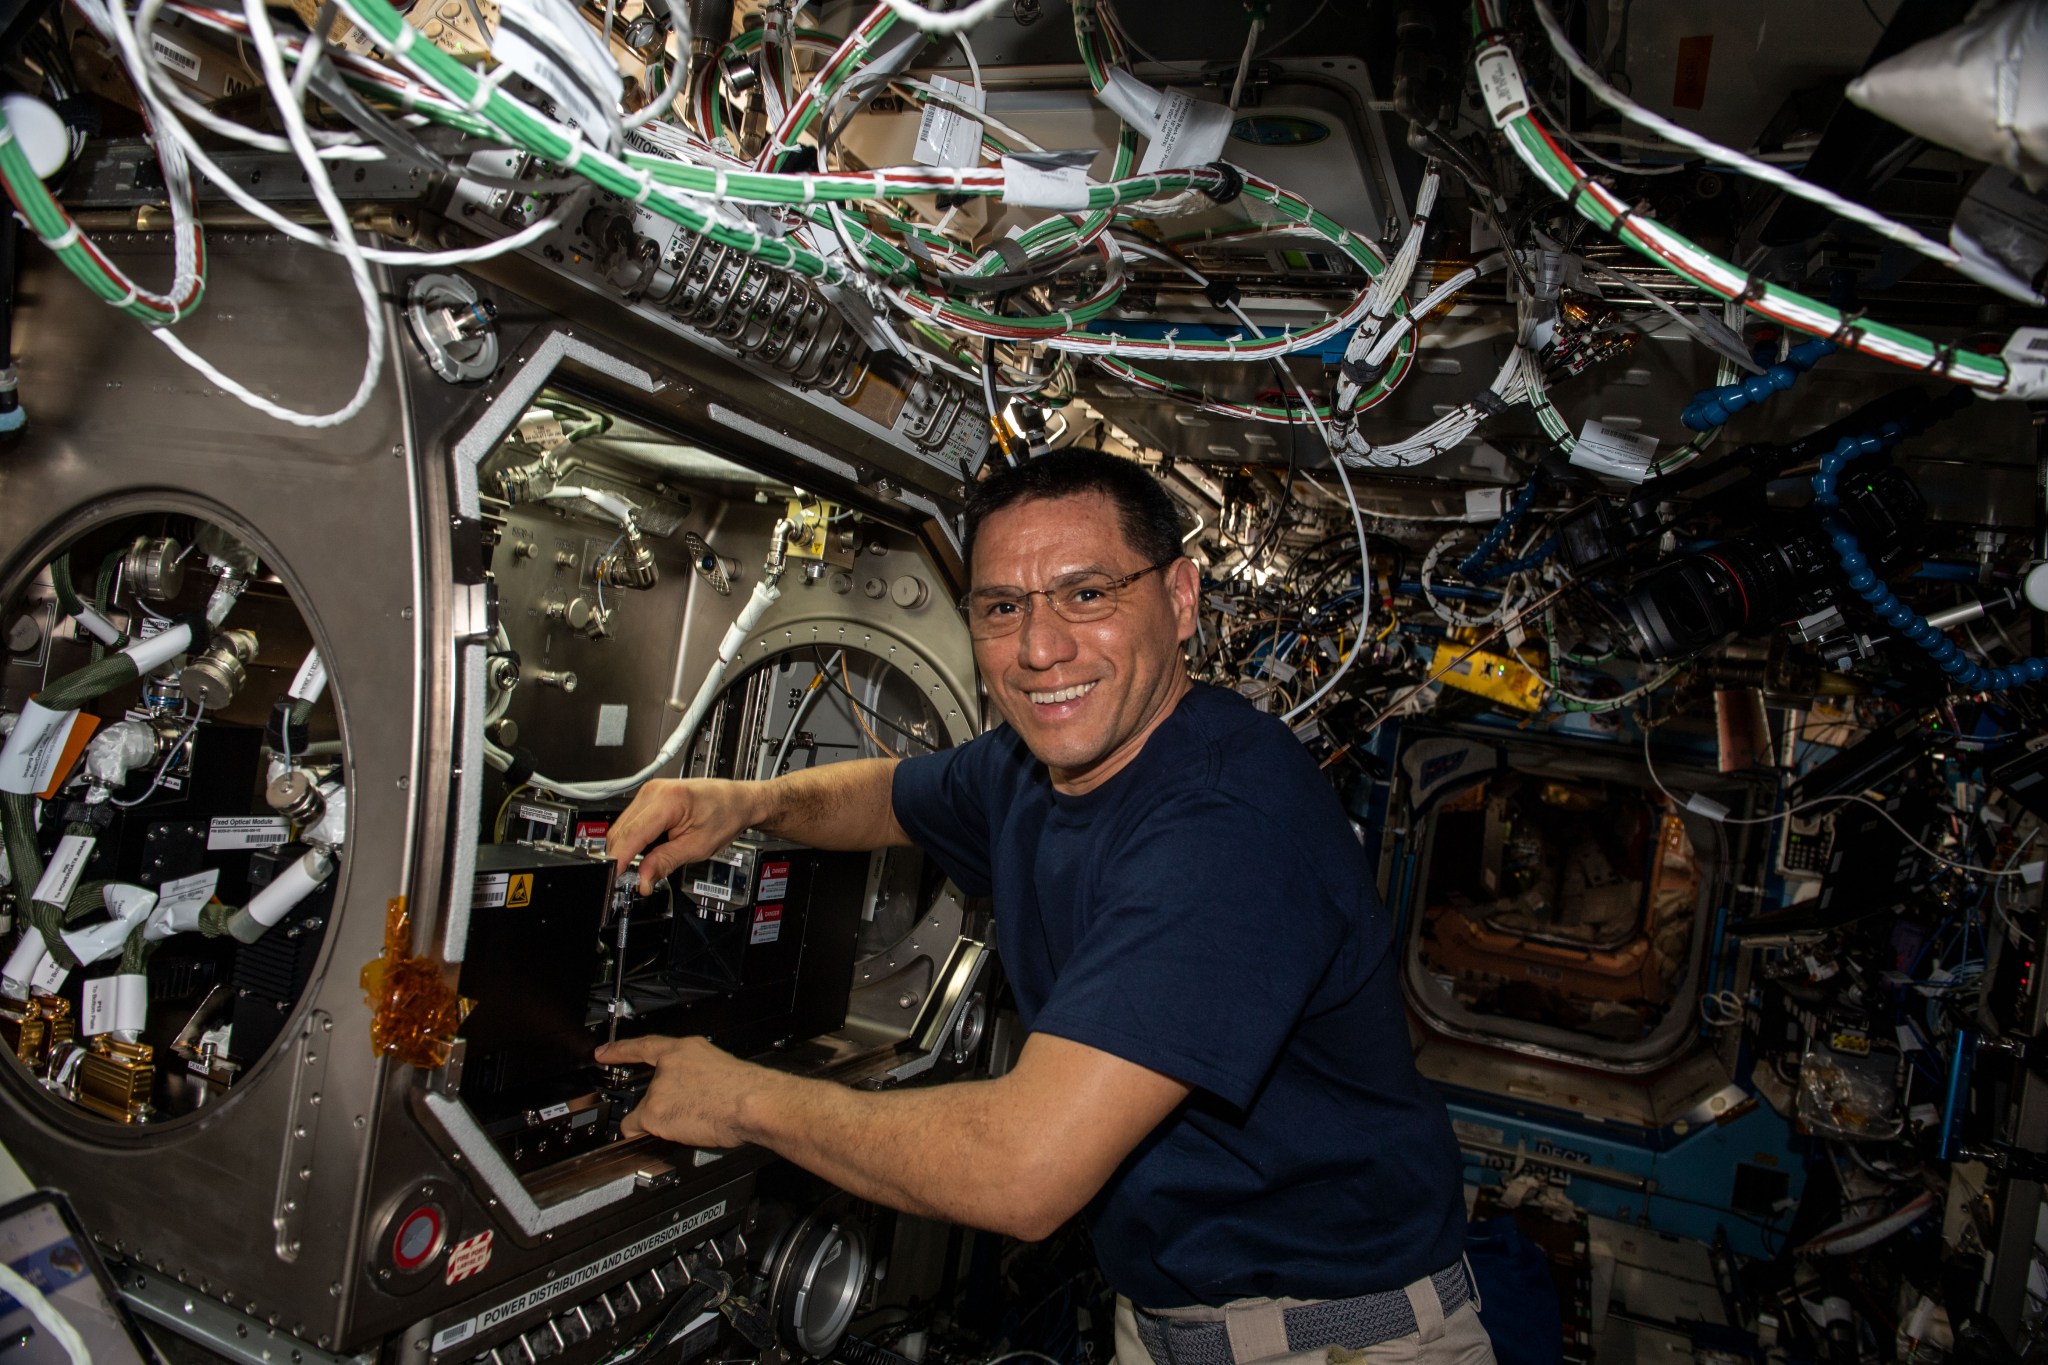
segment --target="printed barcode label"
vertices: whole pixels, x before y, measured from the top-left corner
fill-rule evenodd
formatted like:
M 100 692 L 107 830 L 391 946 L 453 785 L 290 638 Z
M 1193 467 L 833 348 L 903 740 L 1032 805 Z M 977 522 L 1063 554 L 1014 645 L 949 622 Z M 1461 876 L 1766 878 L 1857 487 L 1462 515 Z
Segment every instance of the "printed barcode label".
M 210 821 L 207 846 L 210 851 L 264 848 L 283 844 L 290 837 L 287 821 L 279 817 L 220 817 Z

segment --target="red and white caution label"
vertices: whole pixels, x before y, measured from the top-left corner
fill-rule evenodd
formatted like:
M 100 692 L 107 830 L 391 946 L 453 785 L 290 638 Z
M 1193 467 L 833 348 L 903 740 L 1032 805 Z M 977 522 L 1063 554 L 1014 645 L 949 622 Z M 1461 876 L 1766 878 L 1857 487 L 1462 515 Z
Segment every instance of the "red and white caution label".
M 750 942 L 757 945 L 778 941 L 781 933 L 784 906 L 778 904 L 760 906 L 756 908 L 751 929 Z
M 493 1233 L 487 1230 L 453 1245 L 448 1254 L 444 1282 L 451 1285 L 479 1273 L 488 1266 L 492 1253 Z

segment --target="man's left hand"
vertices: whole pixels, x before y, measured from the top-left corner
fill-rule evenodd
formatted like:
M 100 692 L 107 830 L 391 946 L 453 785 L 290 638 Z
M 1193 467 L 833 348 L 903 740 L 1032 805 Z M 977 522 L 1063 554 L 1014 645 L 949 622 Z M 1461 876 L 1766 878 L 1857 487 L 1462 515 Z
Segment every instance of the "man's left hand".
M 677 1038 L 650 1035 L 602 1045 L 595 1057 L 602 1064 L 646 1063 L 655 1066 L 655 1073 L 639 1105 L 622 1120 L 621 1134 L 628 1138 L 647 1133 L 686 1145 L 725 1148 L 743 1145 L 739 1122 L 746 1096 L 772 1073 L 737 1059 L 701 1037 Z

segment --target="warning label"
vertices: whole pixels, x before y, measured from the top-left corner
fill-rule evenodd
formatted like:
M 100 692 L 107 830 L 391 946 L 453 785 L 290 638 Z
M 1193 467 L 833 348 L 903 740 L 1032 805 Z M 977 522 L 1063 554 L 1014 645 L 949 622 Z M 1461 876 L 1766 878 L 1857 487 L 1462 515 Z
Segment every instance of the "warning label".
M 787 861 L 772 861 L 763 864 L 758 895 L 760 901 L 778 901 L 787 898 L 791 864 Z
M 755 911 L 749 942 L 756 945 L 778 941 L 781 933 L 784 906 L 778 904 L 758 906 Z
M 476 879 L 471 909 L 506 908 L 519 908 L 531 905 L 533 877 L 532 873 L 510 874 L 483 874 Z

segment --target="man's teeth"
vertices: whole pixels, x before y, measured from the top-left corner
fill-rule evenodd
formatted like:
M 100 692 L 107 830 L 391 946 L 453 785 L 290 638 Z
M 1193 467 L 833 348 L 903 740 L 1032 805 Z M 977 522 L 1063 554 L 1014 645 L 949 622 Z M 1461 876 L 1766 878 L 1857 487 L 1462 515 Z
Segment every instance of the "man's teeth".
M 1091 682 L 1052 692 L 1031 692 L 1026 694 L 1033 703 L 1044 705 L 1056 704 L 1075 699 L 1085 694 L 1095 686 L 1095 682 Z

